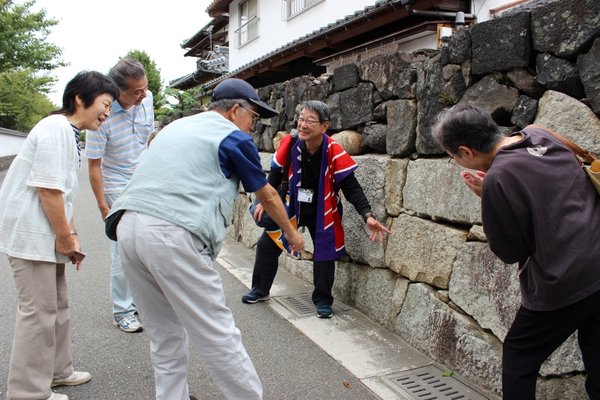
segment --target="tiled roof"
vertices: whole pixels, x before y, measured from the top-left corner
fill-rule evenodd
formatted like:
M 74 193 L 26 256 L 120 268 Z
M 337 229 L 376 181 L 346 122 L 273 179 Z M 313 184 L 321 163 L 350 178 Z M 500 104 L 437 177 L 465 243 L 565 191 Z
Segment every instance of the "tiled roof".
M 403 7 L 400 0 L 380 0 L 374 4 L 345 17 L 329 24 L 328 25 L 303 36 L 266 54 L 258 59 L 244 65 L 231 72 L 203 84 L 204 89 L 208 89 L 215 86 L 221 81 L 227 78 L 234 77 L 241 72 L 265 61 L 274 56 L 287 50 L 293 49 L 294 47 L 318 37 L 326 35 L 327 33 L 341 28 L 345 25 L 363 19 L 367 19 L 371 13 L 380 11 L 383 7 L 399 8 Z M 220 0 L 214 0 L 213 4 L 226 1 Z
M 221 14 L 226 13 L 227 13 L 229 9 L 229 5 L 234 0 L 213 0 L 206 10 L 209 15 L 210 16 L 214 18 L 215 17 Z
M 229 67 L 228 48 L 221 46 L 215 48 L 215 50 L 209 52 L 209 55 L 206 59 L 197 61 L 197 70 L 192 73 L 176 79 L 170 82 L 168 86 L 175 87 L 185 87 L 189 83 L 201 81 L 202 76 L 208 75 L 207 80 L 224 74 L 228 72 Z

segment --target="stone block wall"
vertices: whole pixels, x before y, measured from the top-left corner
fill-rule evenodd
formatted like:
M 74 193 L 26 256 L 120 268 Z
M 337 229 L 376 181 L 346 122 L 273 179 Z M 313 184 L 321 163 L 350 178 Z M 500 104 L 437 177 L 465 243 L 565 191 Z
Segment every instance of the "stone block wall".
M 595 0 L 565 0 L 548 2 L 457 31 L 439 51 L 386 54 L 339 67 L 332 74 L 316 78 L 305 76 L 259 89 L 259 96 L 282 112 L 279 116 L 259 123 L 253 137 L 261 152 L 263 165 L 267 172 L 276 134 L 293 128 L 298 103 L 314 99 L 325 101 L 332 109 L 331 131 L 354 130 L 363 139 L 354 157 L 360 167 L 356 174 L 376 213 L 394 231 L 382 244 L 370 242 L 364 224 L 351 205 L 344 201 L 344 223 L 347 239 L 347 255 L 337 263 L 335 295 L 338 300 L 349 303 L 432 358 L 495 393 L 501 394 L 501 345 L 520 302 L 516 265 L 505 265 L 489 251 L 482 228 L 479 199 L 470 192 L 459 177 L 460 167 L 447 162 L 449 157 L 434 142 L 430 133 L 437 114 L 447 107 L 462 101 L 487 108 L 507 133 L 535 122 L 559 132 L 600 155 L 600 4 Z M 583 366 L 574 336 L 545 363 L 539 375 L 538 398 L 548 400 L 587 398 L 583 388 Z M 228 233 L 248 247 L 254 246 L 260 233 L 247 211 L 251 197 L 243 193 L 237 201 L 235 220 Z M 282 257 L 279 264 L 311 282 L 311 249 L 307 249 L 302 261 Z

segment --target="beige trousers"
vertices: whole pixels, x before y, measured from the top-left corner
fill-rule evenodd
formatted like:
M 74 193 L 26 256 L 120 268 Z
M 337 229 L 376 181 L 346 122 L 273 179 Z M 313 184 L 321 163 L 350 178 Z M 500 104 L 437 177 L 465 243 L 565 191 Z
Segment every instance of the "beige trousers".
M 34 261 L 9 257 L 13 272 L 18 300 L 18 304 L 7 388 L 7 399 L 12 400 L 46 399 L 51 393 L 51 383 L 53 379 L 60 379 L 70 376 L 73 372 L 71 348 L 70 323 L 70 316 L 64 264 Z

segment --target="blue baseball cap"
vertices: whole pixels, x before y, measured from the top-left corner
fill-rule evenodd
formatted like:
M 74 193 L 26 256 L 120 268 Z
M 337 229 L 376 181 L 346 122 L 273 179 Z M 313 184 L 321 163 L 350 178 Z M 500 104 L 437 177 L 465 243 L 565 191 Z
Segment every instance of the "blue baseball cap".
M 243 80 L 235 78 L 230 78 L 222 81 L 214 88 L 212 96 L 212 101 L 216 101 L 226 99 L 241 99 L 246 100 L 257 106 L 258 110 L 257 111 L 262 118 L 270 118 L 279 115 L 277 111 L 262 101 L 261 101 L 254 88 L 250 84 Z

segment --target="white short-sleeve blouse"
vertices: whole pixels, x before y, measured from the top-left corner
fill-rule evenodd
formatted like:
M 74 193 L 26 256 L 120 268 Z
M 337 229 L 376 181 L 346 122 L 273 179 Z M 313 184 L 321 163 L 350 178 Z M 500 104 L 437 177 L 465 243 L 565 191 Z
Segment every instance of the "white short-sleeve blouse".
M 68 222 L 72 217 L 74 199 L 77 191 L 80 162 L 74 130 L 64 115 L 52 115 L 41 120 L 30 132 L 21 150 L 12 163 L 7 173 L 0 192 L 0 251 L 12 257 L 30 260 L 64 263 L 68 262 L 68 257 L 55 253 L 55 235 L 41 205 L 38 188 L 58 189 L 63 193 L 65 212 Z

